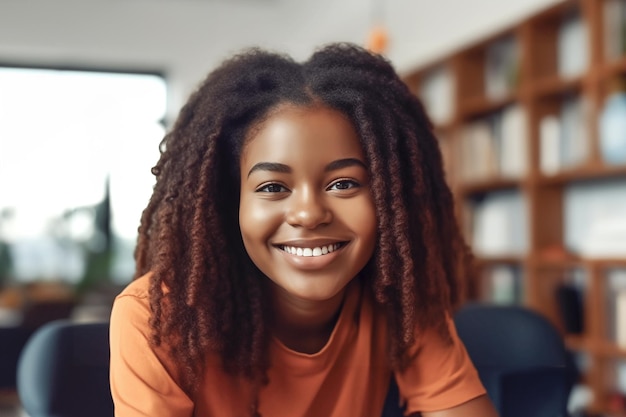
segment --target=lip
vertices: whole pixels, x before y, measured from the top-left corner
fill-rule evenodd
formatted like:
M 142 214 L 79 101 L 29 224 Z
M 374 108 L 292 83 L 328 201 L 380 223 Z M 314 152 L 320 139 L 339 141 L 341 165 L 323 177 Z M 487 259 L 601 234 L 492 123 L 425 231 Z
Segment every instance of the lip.
M 345 240 L 329 239 L 318 239 L 304 240 L 298 239 L 272 244 L 273 248 L 291 265 L 297 269 L 310 270 L 322 269 L 334 261 L 343 252 L 350 242 Z M 312 248 L 332 245 L 332 244 L 340 246 L 331 252 L 320 256 L 300 256 L 287 252 L 282 248 L 285 246 L 291 246 L 299 248 Z
M 332 244 L 347 243 L 349 239 L 327 238 L 314 238 L 310 239 L 292 239 L 283 241 L 279 241 L 272 243 L 273 246 L 278 247 L 283 246 L 308 247 L 310 248 L 315 247 L 323 246 Z

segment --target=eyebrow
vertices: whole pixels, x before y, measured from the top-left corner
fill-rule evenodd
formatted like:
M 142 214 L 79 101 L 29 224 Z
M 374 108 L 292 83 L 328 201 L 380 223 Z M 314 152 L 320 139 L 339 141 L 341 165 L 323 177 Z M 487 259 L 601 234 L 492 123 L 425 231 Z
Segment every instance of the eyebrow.
M 291 167 L 282 163 L 268 162 L 259 162 L 250 169 L 247 175 L 249 177 L 254 171 L 268 171 L 282 173 L 291 173 L 292 171 Z M 352 166 L 359 166 L 367 170 L 365 163 L 358 159 L 354 158 L 346 158 L 331 162 L 324 168 L 324 172 L 329 172 Z
M 247 175 L 249 178 L 251 174 L 256 171 L 268 171 L 282 173 L 291 173 L 293 169 L 287 165 L 279 163 L 267 162 L 261 162 L 254 165 L 250 170 Z
M 324 171 L 329 172 L 340 169 L 353 166 L 359 166 L 366 170 L 368 169 L 365 163 L 358 159 L 354 158 L 347 158 L 343 159 L 337 160 L 330 163 L 325 167 Z

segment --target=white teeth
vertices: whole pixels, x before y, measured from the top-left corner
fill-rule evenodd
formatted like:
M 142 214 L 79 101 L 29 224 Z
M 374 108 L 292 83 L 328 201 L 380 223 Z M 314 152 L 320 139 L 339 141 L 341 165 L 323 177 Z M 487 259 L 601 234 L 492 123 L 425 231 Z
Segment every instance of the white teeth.
M 341 244 L 331 244 L 324 246 L 320 247 L 308 248 L 303 248 L 291 246 L 282 246 L 281 248 L 286 252 L 290 254 L 298 256 L 311 257 L 315 257 L 325 255 L 333 252 L 339 248 Z

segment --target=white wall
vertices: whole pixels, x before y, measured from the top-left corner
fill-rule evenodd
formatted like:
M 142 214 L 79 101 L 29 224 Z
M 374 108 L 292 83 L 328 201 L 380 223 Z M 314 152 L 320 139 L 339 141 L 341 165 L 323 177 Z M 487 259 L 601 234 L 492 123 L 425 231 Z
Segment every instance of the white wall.
M 305 58 L 316 45 L 336 40 L 364 43 L 371 24 L 375 0 L 0 0 L 0 62 L 45 65 L 101 67 L 118 69 L 159 70 L 165 72 L 170 86 L 170 115 L 175 113 L 193 88 L 207 72 L 224 58 L 243 47 L 258 45 L 287 52 L 299 59 Z M 559 0 L 389 0 L 380 2 L 384 20 L 390 31 L 389 57 L 400 72 L 425 63 L 514 22 L 525 16 Z

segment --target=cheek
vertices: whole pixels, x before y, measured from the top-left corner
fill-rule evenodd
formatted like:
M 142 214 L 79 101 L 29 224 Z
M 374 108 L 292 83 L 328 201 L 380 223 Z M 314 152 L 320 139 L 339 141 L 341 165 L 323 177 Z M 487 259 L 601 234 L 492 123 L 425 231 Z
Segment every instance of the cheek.
M 346 217 L 350 224 L 351 229 L 355 231 L 360 237 L 362 246 L 372 252 L 377 242 L 377 227 L 378 225 L 375 207 L 372 199 L 367 197 L 362 204 L 356 204 L 350 205 L 349 210 Z
M 239 223 L 242 236 L 247 249 L 251 243 L 266 240 L 271 236 L 279 217 L 278 211 L 269 207 L 261 201 L 242 197 L 240 202 L 239 213 Z

